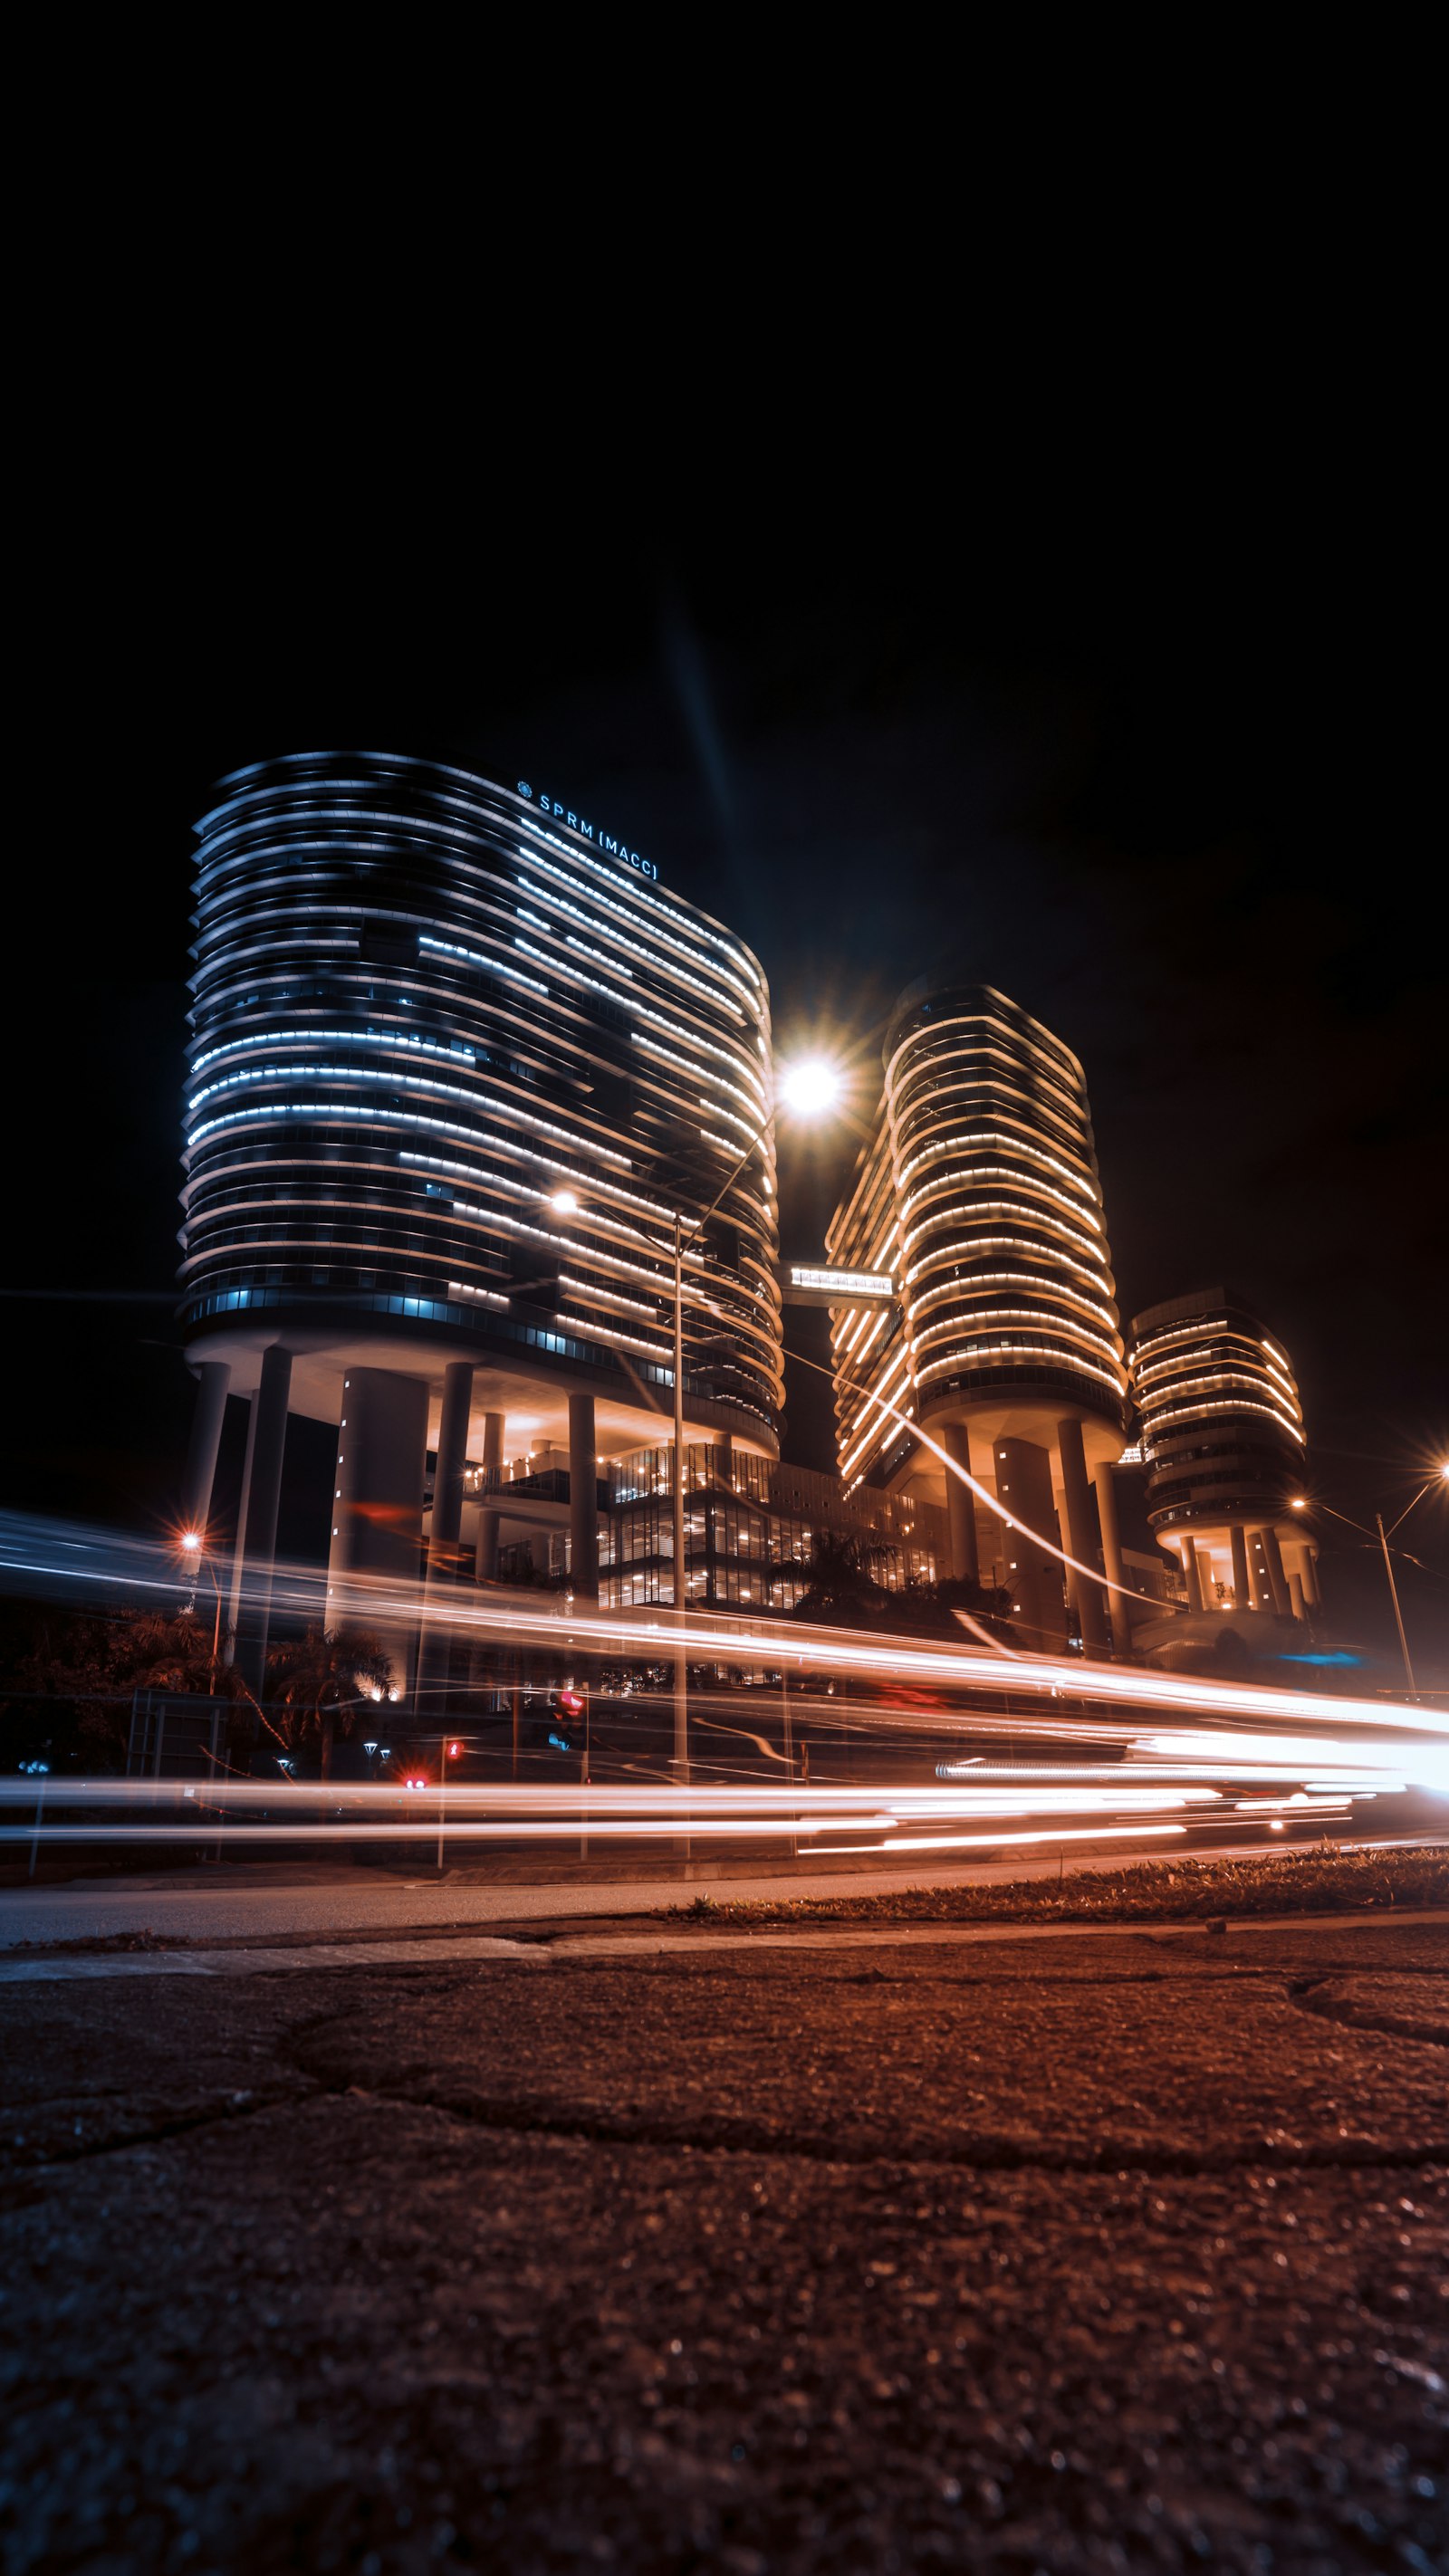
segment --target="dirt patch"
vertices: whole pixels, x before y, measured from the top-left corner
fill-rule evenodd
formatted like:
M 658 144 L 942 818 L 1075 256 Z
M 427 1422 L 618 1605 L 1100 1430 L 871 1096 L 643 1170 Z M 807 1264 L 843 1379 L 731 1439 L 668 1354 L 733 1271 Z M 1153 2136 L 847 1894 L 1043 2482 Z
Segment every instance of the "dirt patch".
M 1342 1854 L 1328 1849 L 1236 1860 L 1152 1862 L 1064 1873 L 1059 1881 L 1028 1880 L 999 1885 L 974 1883 L 955 1887 L 906 1887 L 881 1894 L 776 1900 L 701 1896 L 668 1912 L 685 1920 L 884 1922 L 1201 1920 L 1208 1923 L 1335 1911 L 1449 1909 L 1449 1848 L 1418 1851 Z

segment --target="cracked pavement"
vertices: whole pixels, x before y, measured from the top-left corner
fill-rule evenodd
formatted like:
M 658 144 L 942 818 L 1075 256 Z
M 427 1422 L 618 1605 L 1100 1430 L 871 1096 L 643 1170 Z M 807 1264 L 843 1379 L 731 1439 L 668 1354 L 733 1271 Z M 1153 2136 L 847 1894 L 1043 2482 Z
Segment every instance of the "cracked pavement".
M 5 2397 L 0 2509 L 15 2570 L 446 2569 L 891 2570 L 965 2565 L 994 2570 L 1438 2570 L 1449 2548 L 1449 1926 L 1217 1938 L 1124 1932 L 1085 1942 L 757 1944 L 527 1956 L 300 1966 L 233 1979 L 106 1977 L 4 1989 Z

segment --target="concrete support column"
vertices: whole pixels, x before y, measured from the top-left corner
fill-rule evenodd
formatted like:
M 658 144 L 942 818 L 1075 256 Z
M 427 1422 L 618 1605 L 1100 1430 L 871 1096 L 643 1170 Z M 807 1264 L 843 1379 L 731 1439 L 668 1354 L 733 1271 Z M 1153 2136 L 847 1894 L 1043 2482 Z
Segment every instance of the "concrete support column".
M 1305 1545 L 1301 1555 L 1302 1578 L 1305 1601 L 1311 1609 L 1320 1606 L 1321 1594 L 1316 1571 L 1316 1549 Z
M 714 1460 L 717 1486 L 721 1491 L 732 1492 L 734 1475 L 734 1447 L 732 1435 L 726 1433 L 718 1436 L 714 1445 Z
M 1031 1651 L 1060 1653 L 1065 1649 L 1066 1625 L 1061 1565 L 1020 1530 L 1002 1529 L 1013 1613 L 1021 1618 L 1024 1642 Z M 1056 1517 L 1053 1503 L 1050 1454 L 1046 1448 L 1014 1436 L 1002 1436 L 993 1445 L 998 1497 L 1013 1516 L 1054 1545 L 1057 1541 Z
M 1212 1572 L 1210 1551 L 1205 1548 L 1196 1548 L 1200 1587 L 1204 1611 L 1216 1611 L 1217 1605 L 1216 1585 Z
M 1189 1607 L 1194 1612 L 1201 1613 L 1204 1607 L 1199 1564 L 1196 1547 L 1188 1537 L 1182 1544 L 1182 1566 L 1187 1586 Z
M 500 1515 L 497 1510 L 482 1505 L 479 1515 L 475 1572 L 478 1582 L 495 1580 L 499 1537 Z M 497 1474 L 502 1469 L 505 1443 L 505 1415 L 491 1411 L 484 1416 L 484 1470 Z
M 1262 1533 L 1263 1553 L 1275 1611 L 1280 1616 L 1291 1616 L 1291 1602 L 1278 1539 L 1275 1529 L 1268 1527 Z
M 1104 1570 L 1112 1583 L 1123 1588 L 1108 1595 L 1107 1605 L 1115 1651 L 1120 1658 L 1130 1652 L 1131 1636 L 1124 1567 L 1121 1549 L 1111 1462 L 1105 1462 L 1097 1468 L 1093 1481 L 1102 1540 Z
M 1302 1578 L 1299 1573 L 1295 1572 L 1288 1576 L 1290 1601 L 1294 1618 L 1306 1622 L 1306 1606 Z
M 1250 1585 L 1255 1606 L 1263 1611 L 1273 1607 L 1271 1583 L 1266 1562 L 1266 1553 L 1263 1542 L 1264 1534 L 1261 1530 L 1248 1530 L 1247 1545 Z
M 1239 1612 L 1256 1606 L 1249 1584 L 1246 1539 L 1242 1524 L 1233 1523 L 1230 1530 L 1230 1536 L 1235 1606 Z
M 459 1540 L 473 1378 L 473 1364 L 459 1361 L 446 1365 L 434 1481 L 432 1524 L 419 1656 L 419 1697 L 432 1713 L 433 1695 L 445 1691 L 450 1675 L 452 1641 L 447 1624 L 447 1590 L 461 1574 Z
M 576 1596 L 597 1602 L 599 1586 L 598 1548 L 597 1471 L 594 1398 L 588 1394 L 570 1394 L 569 1407 L 571 1586 Z
M 182 1496 L 182 1529 L 205 1533 L 210 1514 L 216 1467 L 231 1371 L 229 1362 L 210 1361 L 199 1364 L 196 1402 L 191 1427 Z
M 428 1405 L 427 1382 L 388 1370 L 353 1367 L 345 1374 L 339 1435 L 327 1596 L 327 1626 L 356 1625 L 376 1635 L 394 1664 L 394 1688 L 406 1691 L 417 1619 L 416 1590 L 420 1567 Z
M 292 1362 L 292 1353 L 274 1343 L 264 1352 L 259 1389 L 253 1399 L 254 1428 L 242 1550 L 241 1596 L 236 1663 L 249 1686 L 259 1699 L 263 1691 Z
M 1057 1423 L 1057 1446 L 1067 1527 L 1066 1552 L 1090 1569 L 1096 1566 L 1097 1548 L 1081 1425 L 1075 1418 L 1065 1418 Z M 1090 1576 L 1068 1571 L 1068 1587 L 1078 1618 L 1084 1655 L 1095 1660 L 1106 1660 L 1108 1653 L 1108 1634 L 1103 1591 Z
M 436 1461 L 429 1561 L 429 1580 L 445 1579 L 457 1572 L 458 1552 L 474 1370 L 472 1364 L 458 1360 L 445 1368 L 441 1417 Z
M 258 1412 L 257 1400 L 248 1399 L 248 1422 L 239 1497 L 228 1619 L 230 1634 L 225 1653 L 227 1662 L 234 1662 L 239 1631 L 245 1561 L 245 1533 L 252 1479 Z
M 959 1580 L 979 1582 L 979 1565 L 975 1497 L 970 1487 L 948 1471 L 945 1480 L 953 1577 Z M 941 1445 L 949 1458 L 969 1474 L 973 1472 L 968 1427 L 961 1423 L 948 1423 L 941 1428 Z

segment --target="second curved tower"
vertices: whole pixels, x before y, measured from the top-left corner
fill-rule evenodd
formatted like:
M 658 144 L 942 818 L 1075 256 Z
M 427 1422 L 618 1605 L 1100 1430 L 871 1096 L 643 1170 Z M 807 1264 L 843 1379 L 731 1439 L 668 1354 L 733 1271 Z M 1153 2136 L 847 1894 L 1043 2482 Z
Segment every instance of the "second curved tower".
M 1059 1649 L 1068 1633 L 1061 1564 L 982 1509 L 917 1435 L 929 1435 L 1047 1542 L 1121 1580 L 1109 1470 L 1122 1452 L 1126 1381 L 1085 1079 L 1077 1057 L 1036 1019 L 990 986 L 929 978 L 903 993 L 885 1038 L 883 1094 L 874 1138 L 861 1157 L 857 1187 L 828 1230 L 834 1263 L 893 1272 L 899 1289 L 894 1315 L 837 1312 L 832 1324 L 841 1474 L 947 1502 L 957 1574 L 1006 1585 L 1027 1644 Z M 1085 1651 L 1105 1651 L 1108 1620 L 1100 1585 L 1071 1577 L 1071 1594 Z

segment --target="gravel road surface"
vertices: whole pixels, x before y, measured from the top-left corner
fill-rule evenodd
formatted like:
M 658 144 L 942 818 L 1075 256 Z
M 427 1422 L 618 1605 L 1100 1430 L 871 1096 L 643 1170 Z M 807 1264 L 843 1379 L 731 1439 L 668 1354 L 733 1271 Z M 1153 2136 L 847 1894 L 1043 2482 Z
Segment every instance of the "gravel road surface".
M 540 2570 L 796 2571 L 1229 2569 L 1264 2576 L 1442 2568 L 1449 2544 L 1449 1927 L 1229 1935 L 1133 1933 L 992 1943 L 731 1944 L 519 1958 L 416 1958 L 246 1975 L 13 1984 L 1 1992 L 7 2335 L 0 2466 L 11 2568 L 31 2571 Z

